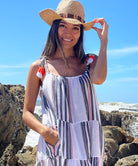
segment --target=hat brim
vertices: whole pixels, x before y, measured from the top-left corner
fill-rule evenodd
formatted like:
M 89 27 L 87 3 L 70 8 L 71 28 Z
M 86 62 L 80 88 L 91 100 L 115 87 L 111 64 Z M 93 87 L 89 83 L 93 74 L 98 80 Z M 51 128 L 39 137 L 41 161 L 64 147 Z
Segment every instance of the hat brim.
M 54 20 L 58 20 L 61 19 L 73 24 L 82 24 L 83 26 L 83 28 L 85 31 L 89 30 L 94 26 L 95 22 L 93 21 L 85 23 L 83 23 L 78 20 L 74 18 L 64 18 L 59 15 L 54 11 L 51 9 L 44 9 L 46 10 L 42 10 L 39 14 L 40 16 L 48 25 L 52 26 Z

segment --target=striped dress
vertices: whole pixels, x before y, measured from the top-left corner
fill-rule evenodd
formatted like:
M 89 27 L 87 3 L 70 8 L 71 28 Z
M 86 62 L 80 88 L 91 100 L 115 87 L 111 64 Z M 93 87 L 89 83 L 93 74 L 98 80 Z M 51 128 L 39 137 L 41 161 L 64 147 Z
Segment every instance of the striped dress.
M 101 126 L 100 117 L 96 95 L 94 85 L 90 82 L 89 71 L 87 70 L 81 75 L 71 77 L 67 77 L 59 76 L 54 75 L 47 70 L 47 72 L 43 82 L 42 91 L 42 123 L 51 128 L 58 131 L 59 137 L 59 141 L 53 146 L 48 144 L 41 135 L 39 139 L 38 148 L 35 166 L 102 166 L 103 164 L 104 140 L 103 131 Z

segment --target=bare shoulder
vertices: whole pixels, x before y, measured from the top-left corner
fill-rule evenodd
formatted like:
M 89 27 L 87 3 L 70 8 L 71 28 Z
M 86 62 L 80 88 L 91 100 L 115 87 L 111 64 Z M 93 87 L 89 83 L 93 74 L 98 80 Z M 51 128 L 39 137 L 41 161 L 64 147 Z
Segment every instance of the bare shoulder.
M 38 61 L 33 62 L 30 67 L 28 75 L 26 88 L 28 93 L 30 93 L 30 91 L 34 93 L 35 89 L 37 92 L 40 85 L 40 79 L 36 76 L 37 70 L 38 72 L 40 60 L 36 60 Z
M 24 107 L 26 110 L 30 110 L 32 113 L 34 110 L 35 104 L 39 91 L 40 86 L 41 84 L 40 80 L 36 75 L 37 71 L 39 67 L 40 60 L 33 62 L 30 67 L 27 80 L 25 95 Z
M 36 76 L 36 74 L 39 68 L 40 60 L 38 60 L 34 62 L 30 65 L 30 68 L 28 74 L 28 80 L 27 78 L 28 82 L 32 81 L 30 82 L 33 83 L 33 81 L 37 81 L 38 79 Z
M 37 70 L 39 68 L 40 60 L 36 60 L 38 61 L 35 61 L 31 64 L 30 69 Z
M 37 78 L 35 79 L 40 81 L 40 85 L 42 85 L 42 83 L 45 77 L 46 72 L 44 68 L 44 70 L 43 73 L 44 72 L 41 77 L 39 77 L 39 73 L 41 73 L 41 71 L 40 72 L 39 69 L 42 70 L 40 68 L 41 65 L 42 67 L 41 60 L 36 60 L 38 61 L 33 62 L 30 67 L 29 74 L 30 76 L 35 78 Z

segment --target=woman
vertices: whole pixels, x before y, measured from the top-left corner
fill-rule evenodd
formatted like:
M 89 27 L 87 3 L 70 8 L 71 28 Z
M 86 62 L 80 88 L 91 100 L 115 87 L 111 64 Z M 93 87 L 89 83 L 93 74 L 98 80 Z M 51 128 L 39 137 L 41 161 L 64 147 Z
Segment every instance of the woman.
M 58 6 L 56 12 L 50 9 L 46 9 L 40 12 L 40 15 L 43 20 L 51 26 L 46 45 L 42 54 L 41 60 L 36 61 L 31 65 L 28 76 L 26 88 L 23 115 L 23 119 L 28 126 L 40 134 L 40 137 L 38 145 L 38 150 L 36 160 L 36 166 L 89 166 L 101 166 L 103 162 L 104 141 L 95 91 L 93 84 L 101 84 L 105 81 L 107 72 L 107 64 L 106 59 L 108 26 L 104 18 L 98 18 L 88 23 L 84 23 L 84 10 L 82 5 L 78 1 L 66 0 L 62 0 Z M 83 47 L 83 30 L 89 30 L 92 28 L 97 32 L 101 42 L 101 48 L 100 46 L 99 56 L 91 55 L 85 55 Z M 42 110 L 42 123 L 37 120 L 33 115 L 36 101 L 40 88 L 41 86 Z M 96 23 L 101 23 L 102 30 L 92 26 Z

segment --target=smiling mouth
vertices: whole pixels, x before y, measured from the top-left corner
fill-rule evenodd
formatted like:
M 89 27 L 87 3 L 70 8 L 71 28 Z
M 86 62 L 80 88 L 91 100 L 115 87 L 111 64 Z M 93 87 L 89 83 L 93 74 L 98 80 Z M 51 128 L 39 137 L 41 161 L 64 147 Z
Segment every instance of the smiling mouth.
M 69 39 L 64 39 L 63 37 L 63 41 L 66 41 L 69 42 L 73 40 Z

